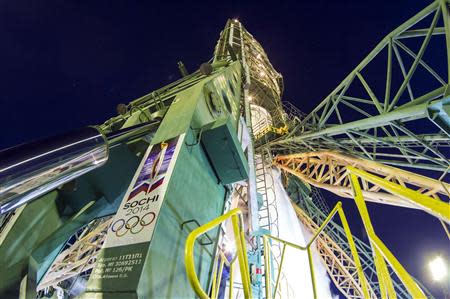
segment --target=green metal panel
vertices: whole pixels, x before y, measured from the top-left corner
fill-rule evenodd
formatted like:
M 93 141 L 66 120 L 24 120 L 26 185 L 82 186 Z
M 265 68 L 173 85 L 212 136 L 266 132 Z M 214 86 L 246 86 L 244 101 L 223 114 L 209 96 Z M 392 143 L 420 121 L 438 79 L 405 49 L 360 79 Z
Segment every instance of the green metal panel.
M 200 145 L 190 146 L 185 144 L 181 149 L 159 218 L 153 239 L 150 246 L 138 288 L 139 298 L 195 298 L 194 294 L 185 274 L 184 253 L 185 240 L 190 231 L 197 226 L 191 225 L 186 227 L 182 230 L 180 226 L 183 222 L 194 219 L 203 224 L 222 214 L 226 193 L 223 185 L 219 184 Z M 214 244 L 202 246 L 197 243 L 196 250 L 197 272 L 205 288 L 207 287 L 209 272 L 215 248 Z M 214 236 L 217 231 L 211 231 L 209 235 Z
M 48 237 L 29 251 L 27 256 L 30 256 L 30 264 L 28 268 L 28 281 L 27 286 L 29 289 L 28 297 L 35 297 L 35 289 L 37 284 L 58 255 L 61 249 L 69 237 L 82 227 L 94 219 L 114 213 L 117 209 L 118 205 L 138 163 L 138 160 L 134 152 L 130 151 L 127 145 L 122 145 L 111 150 L 108 162 L 102 167 L 77 179 L 77 187 L 75 191 L 71 192 L 60 192 L 58 199 L 59 205 L 64 207 L 66 216 L 58 215 L 54 216 L 61 219 L 62 226 L 47 225 L 45 229 L 49 232 Z M 69 217 L 78 213 L 90 200 L 95 200 L 95 203 L 82 213 L 75 218 Z
M 26 273 L 29 257 L 33 249 L 56 230 L 62 223 L 59 217 L 59 212 L 55 201 L 57 200 L 57 192 L 54 191 L 47 194 L 40 199 L 32 202 L 26 206 L 2 243 L 0 247 L 0 293 L 2 298 L 11 298 L 18 297 L 19 285 L 22 278 Z
M 151 241 L 147 242 L 101 249 L 100 257 L 117 257 L 124 254 L 135 253 L 143 253 L 143 263 L 137 267 L 126 277 L 107 279 L 103 277 L 93 279 L 91 275 L 87 291 L 81 298 L 97 298 L 101 294 L 108 296 L 113 293 L 120 294 L 118 298 L 191 298 L 195 296 L 186 278 L 184 260 L 184 242 L 189 232 L 196 227 L 191 226 L 181 227 L 182 222 L 194 219 L 202 224 L 222 214 L 226 195 L 225 187 L 217 178 L 209 160 L 200 142 L 200 129 L 220 117 L 229 120 L 222 125 L 221 133 L 226 135 L 232 145 L 241 150 L 240 159 L 244 156 L 237 140 L 234 122 L 238 120 L 239 110 L 239 93 L 230 91 L 229 81 L 233 80 L 235 85 L 240 84 L 238 74 L 240 65 L 235 63 L 228 67 L 220 70 L 189 88 L 178 93 L 168 110 L 151 143 L 158 144 L 182 134 L 186 134 L 170 178 Z M 199 276 L 203 285 L 207 287 L 215 244 L 197 247 L 196 256 Z M 226 110 L 212 112 L 208 102 L 209 98 L 204 89 L 207 85 L 220 95 L 220 103 Z M 208 235 L 216 235 L 217 230 Z M 228 94 L 226 100 L 223 94 Z M 224 102 L 228 99 L 228 105 Z
M 90 288 L 83 298 L 193 298 L 194 294 L 186 279 L 183 255 L 185 238 L 195 226 L 191 223 L 181 228 L 180 223 L 194 219 L 202 224 L 222 214 L 227 193 L 223 183 L 247 178 L 247 163 L 236 135 L 237 127 L 240 115 L 242 82 L 241 84 L 241 62 L 226 62 L 224 67 L 215 68 L 212 74 L 207 76 L 197 74 L 188 78 L 170 91 L 165 90 L 157 95 L 151 94 L 134 101 L 130 113 L 113 119 L 101 128 L 106 132 L 148 121 L 156 113 L 160 113 L 164 118 L 150 143 L 156 144 L 182 134 L 186 134 L 176 163 L 156 225 L 152 242 L 133 244 L 133 250 L 145 253 L 142 269 L 124 281 L 116 281 L 109 285 L 101 279 L 96 286 Z M 142 139 L 131 144 L 122 144 L 111 149 L 109 160 L 104 166 L 77 179 L 74 190 L 57 190 L 28 205 L 0 247 L 1 265 L 9 265 L 0 269 L 0 297 L 4 296 L 7 287 L 19 291 L 19 283 L 28 270 L 26 285 L 26 298 L 35 298 L 37 285 L 69 239 L 74 233 L 93 219 L 115 213 L 125 193 L 147 145 Z M 224 173 L 223 180 L 219 180 L 202 143 L 200 129 L 214 123 L 218 118 L 225 121 L 212 124 L 203 139 L 208 145 L 218 137 L 227 139 L 227 147 L 222 148 L 230 164 L 220 166 L 220 173 Z M 216 243 L 196 247 L 196 259 L 199 277 L 205 288 L 209 287 L 209 274 Z M 10 257 L 20 260 L 12 266 Z M 30 225 L 29 220 L 38 221 L 38 225 Z M 211 101 L 210 92 L 215 94 L 215 102 Z M 217 237 L 218 229 L 208 234 Z M 120 255 L 120 249 L 109 254 Z
M 202 128 L 201 142 L 205 149 L 209 157 L 217 175 L 223 184 L 228 184 L 243 180 L 248 178 L 248 163 L 242 150 L 241 145 L 238 140 L 230 118 L 221 119 L 213 123 Z

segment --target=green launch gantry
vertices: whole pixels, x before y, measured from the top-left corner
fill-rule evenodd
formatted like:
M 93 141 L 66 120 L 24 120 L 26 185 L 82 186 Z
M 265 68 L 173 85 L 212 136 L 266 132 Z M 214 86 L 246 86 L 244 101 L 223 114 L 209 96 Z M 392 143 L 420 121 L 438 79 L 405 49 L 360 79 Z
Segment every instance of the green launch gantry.
M 252 295 L 256 298 L 270 298 L 265 291 L 273 278 L 265 277 L 267 252 L 261 237 L 268 234 L 278 238 L 278 215 L 272 165 L 282 169 L 286 189 L 295 206 L 299 220 L 314 234 L 330 212 L 315 186 L 323 187 L 326 171 L 332 172 L 331 161 L 317 162 L 324 151 L 347 154 L 375 162 L 422 171 L 445 172 L 437 183 L 442 189 L 428 187 L 429 179 L 414 190 L 447 203 L 449 197 L 445 175 L 449 171 L 450 125 L 450 24 L 449 1 L 437 0 L 386 36 L 352 72 L 310 114 L 304 114 L 289 102 L 282 102 L 283 78 L 272 65 L 262 47 L 237 19 L 228 20 L 214 50 L 214 57 L 190 75 L 180 61 L 181 79 L 130 102 L 117 107 L 118 115 L 98 126 L 81 129 L 64 135 L 0 151 L 0 298 L 194 298 L 196 294 L 186 273 L 185 242 L 192 231 L 233 209 L 240 208 L 242 216 L 240 224 L 244 229 Z M 351 250 L 342 225 L 333 220 L 317 238 L 319 256 L 336 287 L 348 298 L 361 298 L 363 294 Z M 219 283 L 210 273 L 217 272 L 218 258 L 229 238 L 230 227 L 223 225 L 209 231 L 194 246 L 195 271 L 203 288 L 213 295 Z M 395 298 L 382 286 L 388 279 L 379 277 L 375 246 L 354 238 L 371 298 Z M 310 158 L 301 158 L 309 169 L 302 171 L 291 154 L 312 154 L 319 155 L 308 182 L 301 177 L 310 171 Z M 386 70 L 384 89 L 374 88 L 373 63 L 381 64 Z M 403 280 L 395 278 L 390 281 L 397 298 L 412 298 Z M 345 163 L 331 185 L 341 188 L 347 172 Z M 406 179 L 383 173 L 384 177 L 407 188 L 412 183 Z M 285 251 L 273 243 L 271 267 Z M 365 183 L 362 191 L 385 192 L 379 187 Z M 231 279 L 227 287 L 243 290 L 245 286 L 236 286 Z M 416 282 L 427 296 L 432 296 L 420 283 Z M 446 231 L 448 222 L 442 216 L 441 221 Z M 443 67 L 442 57 L 446 58 L 447 69 Z M 385 266 L 393 274 L 393 266 Z
M 309 114 L 301 117 L 289 134 L 269 143 L 272 150 L 296 153 L 331 149 L 356 154 L 367 159 L 387 164 L 404 167 L 445 171 L 449 166 L 448 154 L 450 129 L 450 92 L 448 79 L 450 71 L 450 66 L 442 63 L 442 59 L 450 60 L 450 33 L 448 15 L 448 3 L 444 1 L 435 1 L 386 36 L 336 88 Z M 386 84 L 376 84 L 377 90 L 374 86 L 381 76 Z M 379 69 L 387 71 L 384 77 L 379 73 Z
M 144 139 L 133 140 L 109 149 L 109 157 L 105 165 L 77 179 L 71 191 L 66 191 L 64 186 L 25 206 L 16 219 L 1 245 L 2 271 L 2 291 L 12 286 L 17 290 L 18 277 L 28 270 L 26 285 L 30 298 L 36 296 L 36 289 L 46 272 L 72 235 L 92 221 L 115 212 L 148 145 L 157 145 L 178 136 L 183 136 L 178 142 L 179 150 L 164 198 L 157 199 L 164 201 L 159 214 L 150 249 L 150 242 L 115 247 L 100 250 L 99 257 L 104 260 L 130 255 L 139 256 L 142 263 L 126 273 L 127 278 L 90 278 L 84 297 L 89 298 L 105 294 L 110 298 L 190 297 L 194 296 L 185 276 L 182 258 L 184 241 L 189 229 L 180 229 L 182 222 L 194 220 L 199 224 L 222 214 L 225 201 L 229 195 L 227 184 L 246 179 L 248 175 L 248 163 L 243 153 L 237 133 L 242 124 L 240 120 L 241 82 L 241 70 L 239 62 L 229 61 L 218 67 L 212 64 L 209 74 L 203 74 L 199 71 L 184 78 L 171 88 L 155 92 L 131 103 L 125 114 L 106 122 L 100 129 L 106 135 L 119 129 L 130 127 L 146 122 L 157 123 Z M 34 236 L 44 235 L 38 240 L 21 240 L 16 237 L 29 231 Z M 203 272 L 208 273 L 211 256 L 203 255 Z M 32 214 L 39 225 L 32 227 L 28 226 Z M 215 244 L 209 244 L 204 250 L 213 251 Z M 27 266 L 30 253 L 32 262 Z M 17 260 L 24 266 L 17 267 Z M 96 272 L 98 264 L 91 270 Z

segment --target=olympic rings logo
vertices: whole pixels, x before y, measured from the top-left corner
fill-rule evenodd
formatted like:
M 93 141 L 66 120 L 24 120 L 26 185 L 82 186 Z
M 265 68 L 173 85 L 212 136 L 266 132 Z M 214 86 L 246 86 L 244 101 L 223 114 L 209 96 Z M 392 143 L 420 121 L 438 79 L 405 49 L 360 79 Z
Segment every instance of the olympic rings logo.
M 111 226 L 111 230 L 115 233 L 117 237 L 122 237 L 130 231 L 132 234 L 136 234 L 142 231 L 144 227 L 149 225 L 153 223 L 157 215 L 153 212 L 149 212 L 140 217 L 135 215 L 131 217 L 127 220 L 121 219 L 116 220 Z M 136 230 L 139 226 L 140 224 L 140 229 Z

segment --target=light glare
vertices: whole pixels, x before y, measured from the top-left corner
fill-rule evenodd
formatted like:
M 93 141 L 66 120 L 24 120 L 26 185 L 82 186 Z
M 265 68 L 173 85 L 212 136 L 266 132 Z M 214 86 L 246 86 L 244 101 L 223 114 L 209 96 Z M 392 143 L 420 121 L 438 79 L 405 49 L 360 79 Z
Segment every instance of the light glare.
M 444 260 L 441 256 L 436 256 L 433 260 L 429 262 L 429 267 L 432 277 L 434 281 L 441 281 L 447 276 L 448 272 L 447 266 Z

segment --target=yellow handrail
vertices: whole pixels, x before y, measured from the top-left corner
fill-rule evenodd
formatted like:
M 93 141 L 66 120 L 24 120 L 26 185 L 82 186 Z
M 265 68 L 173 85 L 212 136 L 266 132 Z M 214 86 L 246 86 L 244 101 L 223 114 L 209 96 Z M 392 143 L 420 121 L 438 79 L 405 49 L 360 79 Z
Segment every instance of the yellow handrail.
M 221 259 L 219 270 L 218 284 L 219 286 L 224 264 L 226 261 L 230 267 L 230 299 L 233 291 L 233 265 L 236 258 L 238 259 L 245 298 L 252 298 L 249 269 L 245 243 L 244 230 L 242 218 L 242 213 L 240 209 L 233 209 L 227 213 L 193 230 L 188 236 L 185 247 L 185 263 L 187 276 L 190 283 L 195 292 L 200 298 L 205 299 L 217 298 L 218 290 L 216 272 L 214 273 L 212 290 L 211 291 L 212 297 L 209 297 L 202 287 L 199 280 L 195 269 L 194 252 L 195 241 L 202 235 L 220 225 L 227 220 L 231 218 L 236 245 L 236 252 L 237 256 L 233 260 L 229 262 L 224 254 L 220 251 Z M 217 267 L 218 256 L 216 256 L 214 267 Z
M 283 135 L 287 134 L 288 130 L 287 124 L 282 127 L 277 127 L 279 128 L 269 125 L 271 126 L 267 126 L 255 135 L 256 139 L 258 139 L 270 132 L 272 132 L 279 135 Z
M 217 298 L 219 290 L 221 278 L 222 278 L 223 268 L 225 264 L 229 267 L 230 271 L 230 282 L 229 297 L 230 299 L 232 298 L 233 290 L 233 275 L 234 263 L 236 260 L 237 256 L 234 256 L 232 260 L 228 262 L 228 259 L 223 252 L 223 251 L 220 250 L 214 261 L 214 267 L 215 269 L 213 273 L 213 279 L 212 286 L 211 290 L 212 298 Z M 217 263 L 220 256 L 220 263 L 219 267 L 217 267 Z M 219 284 L 216 284 L 218 280 Z M 218 277 L 216 276 L 219 275 Z
M 392 280 L 385 264 L 385 260 L 389 263 L 394 271 L 405 286 L 410 294 L 414 298 L 427 298 L 424 293 L 409 274 L 379 238 L 375 233 L 374 229 L 371 222 L 362 192 L 358 176 L 369 182 L 375 182 L 384 189 L 394 194 L 401 196 L 406 199 L 428 208 L 435 213 L 442 216 L 446 214 L 442 209 L 442 205 L 434 201 L 435 200 L 408 188 L 388 181 L 353 167 L 347 165 L 347 169 L 349 173 L 356 204 L 360 214 L 369 239 L 373 249 L 377 272 L 382 298 L 386 298 L 386 293 L 389 298 L 397 298 L 392 284 Z
M 353 174 L 369 182 L 373 183 L 387 191 L 400 197 L 418 206 L 423 210 L 431 214 L 448 223 L 450 223 L 450 205 L 447 203 L 429 196 L 423 194 L 419 192 L 398 184 L 389 181 L 385 179 L 356 168 L 351 166 L 346 167 L 350 174 Z
M 271 235 L 263 235 L 264 253 L 264 261 L 266 285 L 266 298 L 269 299 L 273 298 L 273 294 L 276 294 L 283 265 L 286 245 L 299 250 L 306 251 L 307 250 L 314 298 L 317 298 L 317 292 L 315 280 L 314 266 L 312 260 L 312 255 L 311 246 L 322 232 L 337 212 L 339 214 L 344 230 L 346 234 L 354 261 L 361 286 L 361 291 L 364 298 L 370 298 L 365 276 L 362 267 L 350 229 L 344 212 L 342 208 L 342 203 L 339 201 L 316 232 L 306 246 L 303 246 L 295 244 Z M 271 279 L 272 273 L 270 261 L 270 255 L 269 238 L 283 244 L 281 256 L 281 260 L 279 264 L 277 278 L 275 284 L 275 288 L 273 292 L 272 291 Z
M 217 298 L 222 272 L 225 264 L 230 267 L 230 290 L 229 295 L 231 299 L 233 290 L 233 266 L 236 259 L 239 263 L 245 299 L 252 296 L 242 217 L 241 209 L 235 209 L 193 230 L 187 238 L 185 249 L 185 260 L 187 276 L 191 285 L 198 296 L 203 299 Z M 367 181 L 375 183 L 387 191 L 402 197 L 428 210 L 447 222 L 450 218 L 447 214 L 449 205 L 405 187 L 388 181 L 351 166 L 347 166 L 354 195 L 355 201 L 371 244 L 382 298 L 396 298 L 392 280 L 388 271 L 386 261 L 390 265 L 410 293 L 414 298 L 427 298 L 423 292 L 413 279 L 375 233 L 367 209 L 359 181 L 358 176 Z M 336 205 L 305 246 L 295 244 L 271 235 L 263 235 L 264 255 L 264 265 L 266 285 L 266 299 L 272 299 L 277 292 L 286 250 L 286 246 L 307 252 L 314 298 L 317 298 L 317 293 L 311 247 L 335 215 L 338 212 L 345 233 L 347 237 L 350 249 L 356 268 L 360 285 L 360 291 L 363 298 L 370 298 L 367 282 L 351 232 L 340 201 Z M 199 237 L 231 218 L 236 244 L 236 255 L 230 262 L 221 251 L 214 261 L 215 269 L 212 284 L 211 297 L 203 290 L 195 270 L 194 255 L 194 244 Z M 281 261 L 278 265 L 278 270 L 273 293 L 272 288 L 271 250 L 269 239 L 282 243 Z M 219 255 L 221 260 L 217 266 Z

